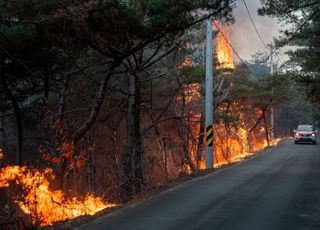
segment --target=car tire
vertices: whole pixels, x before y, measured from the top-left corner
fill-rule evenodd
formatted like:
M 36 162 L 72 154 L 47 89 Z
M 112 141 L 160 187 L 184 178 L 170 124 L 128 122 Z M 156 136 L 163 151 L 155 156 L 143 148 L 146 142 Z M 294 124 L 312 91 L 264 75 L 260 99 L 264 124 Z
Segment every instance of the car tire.
M 317 142 L 315 141 L 314 140 L 313 145 L 317 145 Z
M 299 142 L 298 141 L 294 141 L 295 144 L 299 144 Z

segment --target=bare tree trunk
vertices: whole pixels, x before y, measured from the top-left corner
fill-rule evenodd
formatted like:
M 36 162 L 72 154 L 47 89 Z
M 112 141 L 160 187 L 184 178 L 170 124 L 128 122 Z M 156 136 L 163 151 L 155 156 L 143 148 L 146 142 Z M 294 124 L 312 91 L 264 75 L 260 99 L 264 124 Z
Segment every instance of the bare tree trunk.
M 64 80 L 64 84 L 61 92 L 59 96 L 59 116 L 58 120 L 61 124 L 62 123 L 64 115 L 65 103 L 67 88 L 68 90 L 70 76 L 66 76 Z M 64 181 L 67 169 L 67 164 L 68 158 L 67 160 L 64 156 L 61 160 L 60 169 L 58 174 L 57 172 L 57 178 L 58 184 L 60 189 L 63 189 Z
M 161 136 L 163 146 L 163 150 L 164 164 L 165 172 L 166 176 L 166 180 L 170 179 L 169 178 L 168 162 L 167 149 L 166 139 L 162 137 Z
M 0 110 L 0 148 L 4 148 L 6 136 L 5 133 L 4 121 L 3 112 L 4 111 Z
M 196 156 L 197 160 L 197 169 L 199 169 L 200 165 L 200 163 L 202 160 L 203 153 L 204 139 L 205 121 L 205 117 L 203 111 L 201 112 L 200 123 L 199 137 L 198 139 L 197 152 Z
M 196 156 L 196 166 L 198 170 L 200 166 L 200 164 L 201 160 L 202 162 L 203 157 L 203 153 L 204 153 L 203 149 L 204 145 L 205 125 L 205 103 L 204 90 L 205 84 L 203 81 L 202 85 L 201 94 L 202 94 L 201 105 L 200 124 L 199 136 L 198 141 Z
M 118 63 L 113 63 L 110 68 L 109 72 L 106 75 L 102 80 L 100 84 L 100 88 L 99 89 L 95 100 L 92 107 L 89 115 L 86 121 L 73 133 L 72 138 L 73 142 L 75 143 L 81 139 L 92 126 L 94 123 L 99 113 L 104 100 L 105 93 L 107 85 L 116 67 L 120 66 L 119 65 Z
M 138 194 L 142 191 L 143 179 L 143 149 L 141 135 L 141 127 L 140 123 L 141 117 L 141 99 L 140 84 L 138 75 L 129 75 L 128 86 L 129 91 L 128 102 L 127 134 L 127 144 L 125 152 L 122 155 L 122 161 L 123 173 L 125 177 L 125 182 L 122 187 L 125 196 L 129 198 L 134 194 L 132 193 Z
M 183 163 L 186 163 L 190 168 L 193 173 L 195 171 L 195 167 L 190 156 L 188 146 L 188 141 L 187 132 L 186 134 L 184 125 L 185 126 L 183 121 L 181 121 L 180 128 L 180 133 L 181 137 L 183 140 Z
M 268 107 L 268 105 L 267 105 L 263 107 L 262 108 L 262 113 L 261 115 L 257 120 L 255 124 L 252 128 L 250 128 L 249 132 L 250 134 L 253 130 L 257 128 L 257 127 L 263 119 L 265 115 L 265 113 Z
M 249 150 L 250 151 L 252 151 L 252 144 L 251 137 L 252 133 L 258 126 L 263 119 L 265 115 L 265 113 L 268 107 L 268 105 L 265 106 L 260 109 L 262 109 L 262 113 L 260 117 L 257 120 L 253 127 L 249 129 L 248 136 L 247 134 L 247 139 Z
M 124 151 L 121 156 L 122 172 L 123 170 L 124 180 L 121 185 L 122 191 L 122 199 L 127 200 L 125 199 L 130 199 L 132 196 L 133 175 L 132 170 L 132 165 L 133 153 L 134 143 L 133 139 L 134 135 L 134 109 L 135 97 L 134 99 L 135 91 L 135 80 L 134 76 L 130 75 L 128 75 L 128 101 L 127 124 L 127 140 L 126 147 Z
M 117 129 L 109 126 L 112 131 L 111 131 L 112 133 L 111 138 L 112 144 L 111 155 L 112 163 L 113 165 L 117 165 L 116 151 L 117 141 Z
M 47 76 L 49 75 L 45 76 L 44 87 L 44 91 L 42 99 L 42 109 L 41 109 L 39 118 L 40 122 L 41 124 L 41 122 L 45 116 L 45 114 L 47 111 L 49 95 L 49 89 L 50 91 L 49 82 L 49 76 Z
M 12 105 L 14 112 L 16 123 L 17 138 L 18 142 L 17 147 L 17 162 L 21 167 L 23 163 L 23 132 L 22 119 L 22 115 L 20 107 L 17 100 L 12 93 L 7 84 L 7 82 L 5 77 L 2 73 L 1 76 L 1 81 L 4 92 L 7 97 L 10 101 Z
M 166 139 L 162 136 L 159 128 L 151 112 L 150 114 L 149 112 L 149 116 L 152 122 L 152 127 L 154 127 L 155 131 L 155 133 L 158 138 L 157 137 L 159 144 L 159 151 L 162 152 L 162 158 L 164 166 L 165 173 L 166 179 L 167 181 L 169 176 L 168 169 L 168 159 L 167 152 Z
M 134 173 L 135 191 L 138 195 L 142 190 L 143 182 L 144 181 L 143 176 L 143 148 L 141 136 L 141 127 L 140 123 L 141 117 L 141 90 L 139 78 L 136 74 L 135 77 L 135 86 L 135 93 L 134 114 L 134 151 Z
M 168 160 L 167 151 L 166 140 L 161 134 L 159 129 L 157 125 L 154 125 L 155 131 L 156 131 L 156 135 L 159 136 L 160 141 L 158 142 L 160 142 L 160 146 L 162 146 L 162 151 L 163 161 L 165 173 L 166 180 L 168 180 L 169 175 L 168 168 Z M 161 147 L 160 150 L 161 152 Z
M 95 161 L 94 154 L 89 148 L 85 148 L 87 149 L 87 160 L 88 158 L 87 167 L 87 180 L 89 187 L 90 194 L 91 193 L 95 193 L 96 171 Z M 88 139 L 87 143 L 89 143 L 91 142 L 89 136 Z
M 270 147 L 270 141 L 268 127 L 266 117 L 264 112 L 263 114 L 263 118 L 264 122 L 265 134 L 268 147 L 269 145 Z
M 179 127 L 180 135 L 182 139 L 183 143 L 183 163 L 186 163 L 190 168 L 193 173 L 195 170 L 195 166 L 193 163 L 189 153 L 188 138 L 187 131 L 186 133 L 185 116 L 185 95 L 183 91 L 183 95 L 182 100 L 183 100 L 182 105 L 181 118 Z
M 70 76 L 68 74 L 66 77 L 65 75 L 64 84 L 62 90 L 59 96 L 59 119 L 60 123 L 62 122 L 64 115 L 65 107 L 66 93 L 68 89 L 69 85 Z

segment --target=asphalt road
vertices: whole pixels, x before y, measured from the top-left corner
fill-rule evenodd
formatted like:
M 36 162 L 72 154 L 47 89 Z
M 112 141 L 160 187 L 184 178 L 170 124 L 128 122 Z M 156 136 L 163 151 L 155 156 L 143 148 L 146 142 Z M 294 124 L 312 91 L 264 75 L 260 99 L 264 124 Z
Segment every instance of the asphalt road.
M 241 163 L 217 171 L 205 177 L 194 179 L 146 200 L 110 213 L 82 226 L 78 227 L 79 230 L 97 230 L 101 229 L 112 230 L 189 230 L 193 229 L 206 230 L 270 230 L 275 229 L 284 230 L 305 229 L 320 229 L 320 145 L 294 145 L 292 140 L 285 140 L 276 148 Z

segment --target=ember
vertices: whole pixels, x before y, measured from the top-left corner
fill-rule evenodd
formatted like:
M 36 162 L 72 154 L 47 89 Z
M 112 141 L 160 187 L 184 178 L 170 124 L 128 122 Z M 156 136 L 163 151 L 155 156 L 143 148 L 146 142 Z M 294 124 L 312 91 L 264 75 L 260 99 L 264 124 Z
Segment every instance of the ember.
M 38 224 L 41 226 L 51 225 L 55 222 L 71 219 L 84 215 L 92 215 L 104 209 L 116 206 L 116 204 L 104 203 L 101 198 L 89 194 L 82 198 L 66 198 L 64 194 L 61 190 L 51 190 L 49 180 L 54 178 L 52 169 L 47 168 L 42 171 L 40 171 L 26 167 L 14 166 L 7 166 L 7 167 L 0 169 L 0 187 L 8 187 L 14 184 L 18 185 L 22 187 L 23 194 L 14 196 L 14 202 L 17 203 L 23 212 L 32 217 L 33 224 Z

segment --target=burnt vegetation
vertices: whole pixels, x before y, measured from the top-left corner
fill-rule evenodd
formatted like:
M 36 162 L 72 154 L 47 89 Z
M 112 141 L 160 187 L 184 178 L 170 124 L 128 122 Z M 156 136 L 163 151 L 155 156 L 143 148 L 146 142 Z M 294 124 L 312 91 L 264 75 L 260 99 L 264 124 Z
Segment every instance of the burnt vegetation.
M 121 204 L 137 198 L 182 176 L 196 173 L 204 168 L 205 135 L 203 101 L 204 67 L 203 46 L 205 38 L 204 23 L 208 16 L 206 10 L 211 7 L 215 19 L 224 25 L 233 21 L 230 5 L 232 1 L 214 1 L 213 5 L 205 1 L 183 0 L 179 1 L 155 0 L 132 1 L 127 5 L 115 0 L 79 1 L 34 0 L 30 1 L 18 0 L 0 2 L 0 168 L 0 225 L 12 229 L 51 224 L 61 219 L 48 220 L 44 213 L 37 210 L 40 201 L 27 199 L 31 191 L 39 192 L 42 184 L 46 184 L 49 191 L 55 191 L 54 195 L 48 192 L 53 207 L 58 204 L 68 208 L 61 213 L 68 212 L 72 197 L 85 197 L 90 193 L 100 198 L 90 198 L 97 202 L 94 207 L 98 211 L 114 204 Z M 215 115 L 215 165 L 233 163 L 272 144 L 270 137 L 270 107 L 279 109 L 275 121 L 281 124 L 276 132 L 278 137 L 289 135 L 295 124 L 310 117 L 301 118 L 298 103 L 304 103 L 304 94 L 314 102 L 318 101 L 317 87 L 318 79 L 305 72 L 295 80 L 292 73 L 268 75 L 267 60 L 260 60 L 256 57 L 252 63 L 234 64 L 231 56 L 231 68 L 221 66 L 215 70 L 215 81 L 213 90 L 215 97 L 214 111 Z M 286 123 L 288 110 L 294 112 L 289 116 L 296 117 L 295 121 Z M 23 179 L 35 177 L 34 189 Z M 317 39 L 310 40 L 310 50 L 317 45 Z M 20 209 L 27 205 L 31 211 L 27 214 Z M 26 166 L 22 168 L 8 168 L 10 165 Z M 85 209 L 83 216 L 94 213 Z M 226 47 L 230 42 L 220 38 Z M 303 53 L 291 53 L 294 58 Z M 217 54 L 216 62 L 219 66 L 219 58 Z M 274 13 L 265 9 L 264 13 Z M 255 68 L 260 70 L 253 74 Z M 224 52 L 222 48 L 216 52 Z M 55 194 L 62 192 L 63 196 Z

